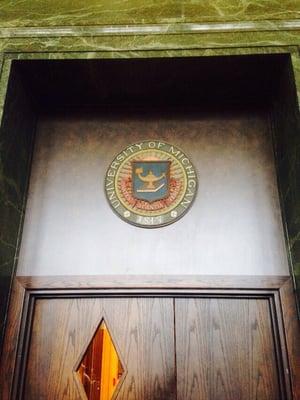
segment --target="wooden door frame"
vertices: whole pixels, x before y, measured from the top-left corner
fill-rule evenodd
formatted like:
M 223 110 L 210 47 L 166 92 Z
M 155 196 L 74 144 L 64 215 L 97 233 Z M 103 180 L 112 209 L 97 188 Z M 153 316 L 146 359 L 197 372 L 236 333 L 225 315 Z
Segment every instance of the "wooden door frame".
M 30 339 L 31 326 L 35 300 L 41 298 L 112 297 L 186 297 L 259 298 L 268 299 L 269 302 L 277 361 L 279 368 L 280 385 L 283 399 L 300 399 L 300 325 L 297 315 L 295 295 L 291 277 L 287 276 L 197 276 L 193 275 L 179 276 L 157 276 L 146 275 L 124 276 L 116 275 L 114 276 L 71 276 L 35 277 L 16 277 L 14 281 L 5 337 L 0 369 L 0 398 L 4 400 L 17 399 L 21 398 L 22 388 Z

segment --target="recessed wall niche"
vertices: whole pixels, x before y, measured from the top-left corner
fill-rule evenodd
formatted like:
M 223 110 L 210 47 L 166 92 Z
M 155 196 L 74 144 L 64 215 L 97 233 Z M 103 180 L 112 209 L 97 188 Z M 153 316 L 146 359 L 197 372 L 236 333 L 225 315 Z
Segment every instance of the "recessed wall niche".
M 289 271 L 278 188 L 274 149 L 280 141 L 274 122 L 280 113 L 274 114 L 274 105 L 281 107 L 280 93 L 291 65 L 287 55 L 258 55 L 254 56 L 208 57 L 161 59 L 30 61 L 16 61 L 13 66 L 11 80 L 19 79 L 32 110 L 31 119 L 37 122 L 28 128 L 25 134 L 35 136 L 26 209 L 17 274 L 23 275 L 141 274 L 181 274 L 286 275 Z M 172 226 L 151 230 L 133 227 L 118 219 L 110 209 L 104 197 L 103 182 L 106 169 L 113 158 L 126 144 L 150 138 L 172 142 L 190 156 L 197 169 L 199 188 L 194 205 L 186 216 Z M 25 110 L 21 103 L 17 110 L 19 118 L 24 118 Z
M 12 64 L 1 130 L 2 144 L 6 150 L 1 163 L 4 178 L 1 182 L 4 201 L 0 210 L 3 248 L 1 304 L 4 321 L 11 279 L 17 267 L 12 307 L 8 322 L 10 338 L 6 344 L 3 378 L 6 393 L 13 378 L 17 396 L 39 398 L 47 392 L 51 397 L 58 386 L 53 380 L 51 392 L 47 380 L 37 387 L 36 365 L 48 365 L 52 355 L 62 368 L 63 381 L 59 389 L 63 394 L 71 381 L 78 384 L 77 368 L 103 315 L 109 315 L 113 336 L 125 357 L 123 365 L 130 375 L 136 363 L 143 383 L 158 358 L 146 357 L 152 361 L 144 370 L 136 355 L 156 354 L 163 362 L 161 371 L 169 371 L 163 387 L 174 397 L 174 329 L 184 331 L 194 324 L 194 317 L 187 321 L 189 300 L 199 315 L 211 317 L 212 307 L 222 320 L 227 306 L 228 315 L 216 328 L 226 340 L 226 346 L 207 346 L 215 353 L 208 356 L 210 360 L 226 348 L 234 361 L 254 357 L 261 372 L 262 362 L 254 354 L 273 360 L 274 368 L 264 367 L 267 385 L 265 395 L 257 394 L 262 388 L 256 382 L 258 369 L 251 369 L 245 391 L 261 398 L 289 397 L 291 382 L 296 399 L 298 394 L 297 370 L 297 324 L 292 293 L 292 280 L 287 278 L 289 269 L 284 230 L 288 232 L 296 270 L 297 240 L 293 240 L 297 231 L 297 165 L 294 160 L 299 123 L 293 73 L 289 56 L 285 55 L 113 60 L 17 61 Z M 121 221 L 110 209 L 104 197 L 103 182 L 107 167 L 117 152 L 129 143 L 152 138 L 166 140 L 181 148 L 191 159 L 197 170 L 199 189 L 196 201 L 187 215 L 175 224 L 156 230 L 137 228 Z M 236 347 L 229 328 L 234 320 L 238 326 L 252 326 L 253 317 L 260 337 L 249 353 L 247 334 L 241 347 Z M 69 322 L 64 324 L 66 337 L 74 337 L 75 351 L 65 351 L 52 333 L 64 318 Z M 145 339 L 144 353 L 123 351 L 126 336 L 134 331 Z M 162 338 L 165 346 L 156 341 L 157 352 L 150 345 L 153 336 Z M 128 326 L 126 331 L 120 322 L 120 316 L 131 316 Z M 143 295 L 133 284 L 150 286 Z M 261 351 L 266 337 L 270 338 L 267 354 Z M 206 327 L 209 341 L 212 336 L 210 326 L 203 320 Z M 13 366 L 15 350 L 19 356 L 15 371 Z M 237 393 L 231 382 L 241 380 L 229 378 L 234 397 Z M 129 288 L 126 293 L 118 289 L 125 283 Z M 60 362 L 66 353 L 72 362 Z M 190 350 L 180 339 L 175 344 Z M 19 257 L 15 257 L 14 249 L 20 245 Z M 184 317 L 174 318 L 181 309 Z M 49 352 L 50 337 L 55 339 Z M 285 345 L 288 351 L 289 366 L 286 357 Z M 16 328 L 20 320 L 21 332 Z M 133 293 L 143 297 L 132 298 Z

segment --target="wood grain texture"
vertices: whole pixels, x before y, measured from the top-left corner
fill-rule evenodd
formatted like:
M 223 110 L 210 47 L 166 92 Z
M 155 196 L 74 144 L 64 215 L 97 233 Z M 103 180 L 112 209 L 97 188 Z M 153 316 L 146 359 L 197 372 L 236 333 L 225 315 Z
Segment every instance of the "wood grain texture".
M 284 329 L 286 337 L 287 350 L 289 362 L 289 368 L 294 399 L 300 399 L 300 323 L 297 314 L 296 303 L 296 299 L 292 281 L 291 279 L 284 284 L 280 290 L 280 294 L 282 309 L 282 315 L 284 323 Z
M 81 398 L 76 382 L 74 370 L 103 316 L 126 369 L 127 373 L 118 395 L 118 400 L 145 400 L 174 399 L 175 384 L 174 357 L 173 314 L 173 300 L 157 298 L 144 299 L 130 298 L 119 299 L 87 298 L 75 299 L 40 299 L 36 302 L 25 382 L 24 399 L 75 400 Z
M 289 359 L 283 363 L 287 378 L 289 370 L 293 389 L 293 400 L 299 400 L 299 380 L 300 374 L 299 339 L 300 331 L 296 313 L 294 292 L 291 278 L 285 277 L 259 277 L 236 278 L 232 283 L 221 277 L 171 277 L 148 277 L 136 276 L 114 281 L 113 277 L 105 276 L 92 281 L 92 277 L 78 277 L 68 285 L 68 277 L 16 279 L 13 300 L 11 305 L 4 351 L 1 365 L 0 384 L 0 400 L 11 400 L 17 398 L 12 395 L 21 385 L 18 373 L 14 376 L 18 361 L 26 351 L 26 336 L 24 327 L 30 318 L 30 308 L 25 307 L 21 319 L 24 297 L 29 295 L 36 301 L 31 342 L 29 348 L 29 371 L 25 377 L 25 399 L 46 399 L 51 397 L 39 395 L 50 388 L 55 399 L 73 399 L 82 398 L 75 381 L 73 371 L 81 358 L 101 318 L 105 317 L 127 372 L 127 376 L 120 390 L 118 399 L 135 400 L 147 398 L 149 387 L 156 387 L 155 398 L 177 398 L 168 388 L 176 386 L 174 364 L 173 316 L 172 301 L 182 302 L 183 315 L 176 317 L 177 345 L 188 351 L 188 346 L 184 347 L 184 340 L 191 344 L 190 362 L 197 361 L 192 380 L 194 386 L 191 395 L 199 390 L 208 394 L 208 400 L 220 399 L 249 400 L 256 392 L 259 400 L 290 399 L 289 394 L 280 393 L 280 388 L 284 383 L 284 379 L 275 379 L 277 370 L 280 378 L 282 359 Z M 186 358 L 183 351 L 177 351 L 178 368 L 185 368 Z M 273 297 L 279 299 L 272 311 L 273 332 L 271 326 L 269 305 Z M 183 373 L 177 373 L 179 393 L 189 388 L 182 388 Z M 209 361 L 210 369 L 198 360 L 200 356 Z M 193 305 L 191 314 L 187 305 L 201 302 L 201 307 Z M 204 381 L 197 387 L 197 380 L 201 377 Z M 141 384 L 140 379 L 147 379 L 147 385 Z M 244 398 L 241 390 L 250 395 Z M 198 343 L 203 347 L 199 355 Z M 166 394 L 161 394 L 166 387 Z M 191 379 L 185 384 L 190 385 Z M 183 337 L 185 323 L 186 331 Z
M 17 354 L 19 334 L 22 316 L 22 311 L 25 294 L 25 289 L 15 278 L 12 290 L 11 300 L 9 308 L 6 332 L 0 366 L 0 400 L 6 400 L 10 399 L 15 367 L 17 360 Z
M 291 278 L 288 276 L 231 276 L 226 275 L 222 276 L 218 275 L 100 275 L 77 275 L 75 276 L 19 276 L 16 278 L 25 288 L 30 290 L 45 289 L 87 289 L 116 288 L 120 289 L 129 288 L 145 288 L 154 289 L 156 288 L 201 289 L 278 289 Z
M 281 398 L 278 380 L 277 370 L 268 299 L 176 299 L 176 339 L 178 400 L 255 400 L 277 400 Z

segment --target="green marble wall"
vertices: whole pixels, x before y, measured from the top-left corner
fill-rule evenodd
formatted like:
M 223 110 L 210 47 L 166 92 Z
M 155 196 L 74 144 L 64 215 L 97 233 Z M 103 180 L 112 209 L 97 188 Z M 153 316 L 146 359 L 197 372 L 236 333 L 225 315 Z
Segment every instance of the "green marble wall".
M 299 18 L 299 0 L 293 0 L 218 0 L 214 1 L 180 0 L 101 0 L 67 0 L 63 1 L 47 0 L 32 0 L 28 1 L 18 0 L 13 1 L 7 0 L 2 0 L 0 10 L 3 21 L 1 25 L 6 27 L 17 26 L 87 25 L 116 24 L 140 24 L 168 22 L 169 23 L 221 21 L 262 20 L 294 19 Z
M 294 275 L 296 288 L 298 293 L 298 298 L 300 301 L 300 128 L 299 107 L 297 99 L 297 95 L 299 78 L 298 72 L 299 62 L 299 58 L 295 56 L 290 62 L 287 62 L 282 74 L 282 78 L 279 83 L 277 92 L 275 97 L 273 111 L 273 125 L 275 152 L 279 182 L 279 186 L 283 215 L 283 220 L 285 225 L 287 238 L 287 245 L 289 253 L 292 272 Z
M 1 121 L 0 144 L 0 270 L 1 277 L 0 322 L 2 328 L 6 313 L 8 294 L 15 266 L 18 249 L 19 231 L 22 224 L 24 197 L 27 182 L 34 118 L 29 99 L 15 70 L 14 81 L 6 91 L 10 70 L 10 60 L 25 59 L 68 59 L 148 57 L 178 57 L 224 55 L 286 53 L 291 54 L 295 76 L 293 77 L 288 67 L 274 106 L 274 126 L 282 202 L 287 233 L 287 243 L 291 258 L 291 266 L 300 289 L 300 231 L 299 154 L 300 143 L 298 113 L 294 100 L 285 101 L 293 92 L 293 82 L 294 77 L 300 100 L 300 64 L 298 55 L 300 42 L 300 0 L 222 0 L 205 2 L 196 0 L 128 0 L 124 1 L 116 0 L 39 0 L 21 1 L 1 0 L 0 5 L 0 117 Z M 3 114 L 3 109 L 5 97 L 8 103 Z
M 10 288 L 17 260 L 18 246 L 23 218 L 30 159 L 35 121 L 35 117 L 28 97 L 24 89 L 17 71 L 13 68 L 11 72 L 11 79 L 7 88 L 7 94 L 5 98 L 4 110 L 0 130 L 0 246 L 0 345 L 1 345 Z M 2 76 L 8 77 L 7 70 Z

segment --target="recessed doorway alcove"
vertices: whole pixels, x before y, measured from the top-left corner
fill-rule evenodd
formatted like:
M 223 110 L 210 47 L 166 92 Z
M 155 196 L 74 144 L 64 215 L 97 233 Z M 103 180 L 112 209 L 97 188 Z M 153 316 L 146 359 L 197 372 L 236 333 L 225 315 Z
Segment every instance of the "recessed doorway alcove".
M 16 398 L 61 398 L 67 389 L 69 398 L 85 398 L 84 390 L 78 386 L 78 360 L 82 360 L 104 314 L 109 322 L 122 358 L 122 370 L 126 371 L 113 397 L 123 399 L 133 391 L 138 399 L 222 399 L 223 388 L 217 385 L 216 368 L 226 377 L 224 382 L 230 400 L 238 398 L 267 400 L 290 399 L 299 389 L 299 382 L 294 376 L 298 363 L 294 350 L 299 336 L 289 317 L 296 314 L 293 301 L 291 271 L 286 233 L 286 220 L 289 211 L 284 194 L 287 189 L 287 168 L 281 161 L 297 133 L 297 105 L 292 67 L 289 54 L 204 57 L 67 60 L 13 60 L 8 87 L 3 128 L 8 143 L 15 148 L 16 158 L 10 162 L 11 170 L 23 184 L 25 213 L 15 280 L 23 292 L 14 309 L 20 310 L 22 320 L 17 363 L 12 367 Z M 182 149 L 192 160 L 198 175 L 199 187 L 195 202 L 187 214 L 176 223 L 159 229 L 143 229 L 125 223 L 112 212 L 104 196 L 104 179 L 107 168 L 117 153 L 129 144 L 148 139 L 169 142 Z M 41 367 L 48 379 L 37 384 L 37 366 Z M 53 340 L 53 329 L 62 331 L 60 340 Z M 193 374 L 201 383 L 196 390 L 190 378 Z M 6 296 L 9 289 L 10 271 L 7 275 Z M 238 363 L 248 371 L 242 374 Z M 66 345 L 65 338 L 73 338 Z
M 278 85 L 289 62 L 287 56 L 212 57 L 177 59 L 31 61 L 15 61 L 12 76 L 17 75 L 35 111 L 32 117 L 36 118 L 35 142 L 25 221 L 18 268 L 18 275 L 138 274 L 179 274 L 286 275 L 288 271 L 278 192 L 273 148 L 274 132 L 272 120 L 272 107 L 278 94 Z M 182 220 L 172 226 L 153 231 L 134 228 L 116 218 L 105 202 L 103 189 L 105 172 L 111 160 L 126 145 L 149 138 L 171 142 L 188 152 L 196 167 L 199 179 L 199 192 L 193 208 Z M 25 113 L 20 110 L 17 115 Z

